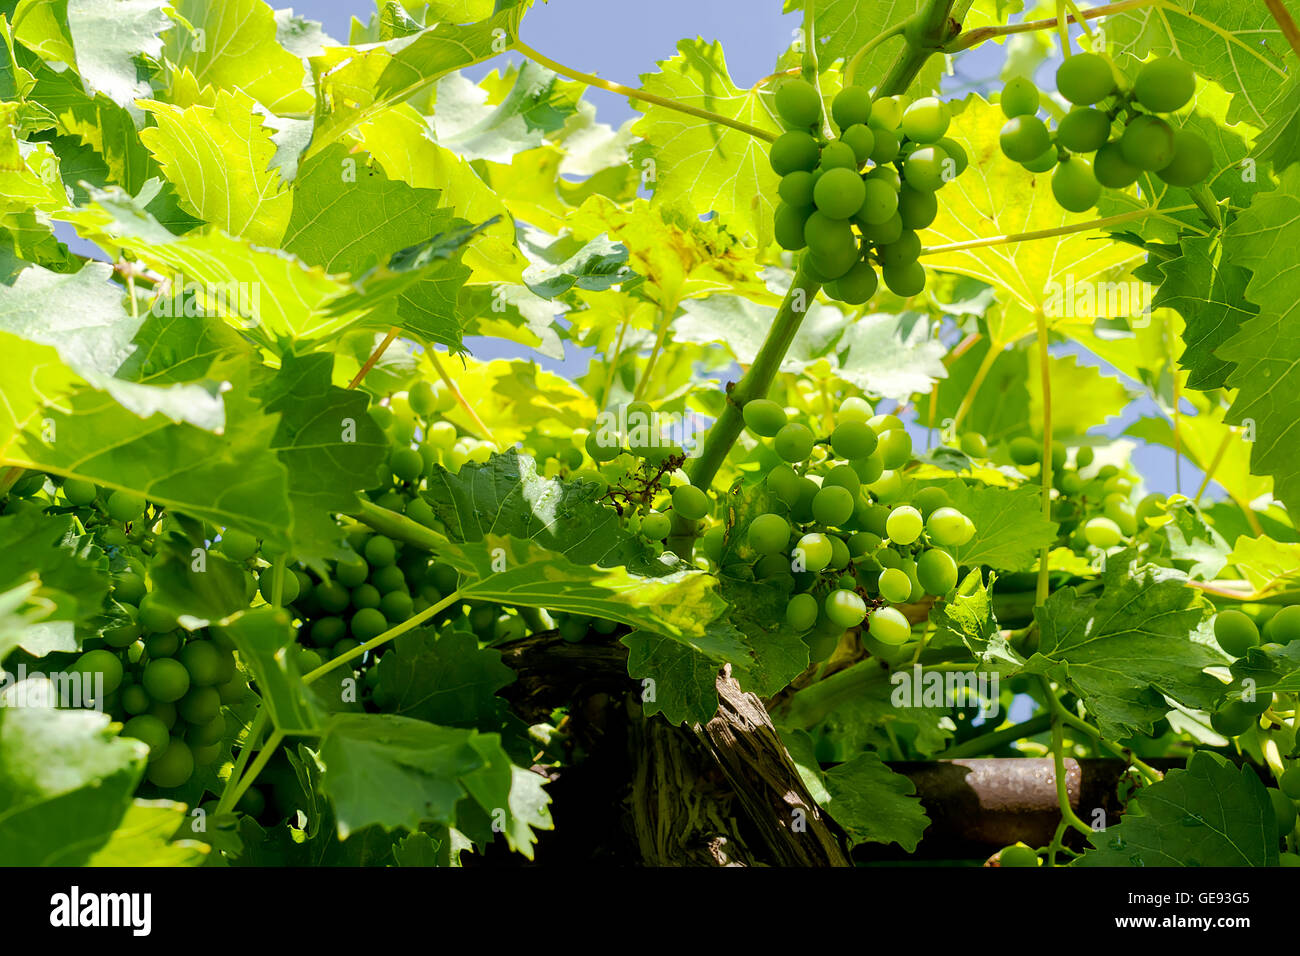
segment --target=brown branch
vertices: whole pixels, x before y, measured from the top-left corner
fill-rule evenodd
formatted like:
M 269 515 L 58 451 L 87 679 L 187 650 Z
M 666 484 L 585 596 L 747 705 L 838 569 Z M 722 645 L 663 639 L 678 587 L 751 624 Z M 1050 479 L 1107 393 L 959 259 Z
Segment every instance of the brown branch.
M 1300 30 L 1295 21 L 1280 0 L 1265 0 L 1266 5 L 1294 52 L 1300 55 Z

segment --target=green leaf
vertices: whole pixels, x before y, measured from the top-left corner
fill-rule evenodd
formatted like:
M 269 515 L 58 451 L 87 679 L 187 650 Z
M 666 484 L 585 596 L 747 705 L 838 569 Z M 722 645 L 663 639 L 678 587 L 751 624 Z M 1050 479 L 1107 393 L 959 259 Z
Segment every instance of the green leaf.
M 734 233 L 756 239 L 761 247 L 771 242 L 773 212 L 778 178 L 769 164 L 767 143 L 749 134 L 671 109 L 637 100 L 632 105 L 644 114 L 632 130 L 646 142 L 632 150 L 635 167 L 646 170 L 646 160 L 653 161 L 654 202 L 661 204 L 685 201 L 700 214 L 713 210 Z M 703 109 L 772 133 L 780 131 L 763 99 L 769 94 L 737 87 L 731 79 L 720 44 L 697 39 L 680 41 L 677 56 L 659 63 L 660 72 L 642 75 L 642 91 Z
M 30 704 L 39 695 L 53 701 L 56 690 L 47 680 L 34 678 L 10 687 L 0 695 L 0 766 L 0 857 L 11 866 L 76 866 L 86 864 L 111 838 L 131 803 L 131 795 L 143 773 L 147 749 L 140 741 L 118 737 L 109 730 L 110 718 L 97 710 L 67 710 Z M 16 695 L 27 694 L 27 706 L 15 706 Z
M 172 523 L 174 529 L 157 537 L 149 569 L 154 604 L 176 615 L 181 626 L 192 631 L 220 622 L 248 607 L 247 580 L 244 567 L 207 548 L 197 522 L 182 522 L 189 526 L 183 532 L 176 521 Z
M 302 681 L 295 654 L 287 650 L 294 645 L 294 635 L 289 614 L 282 609 L 264 606 L 240 615 L 222 624 L 221 631 L 237 646 L 242 661 L 250 668 L 256 681 L 259 693 L 275 728 L 286 735 L 318 735 L 326 714 Z
M 1079 866 L 1191 866 L 1196 867 L 1277 866 L 1278 830 L 1271 803 L 1260 780 L 1251 766 L 1237 767 L 1219 755 L 1203 751 L 1192 754 L 1185 770 L 1171 770 L 1163 780 L 1137 791 L 1119 824 L 1091 837 L 1094 847 L 1075 863 Z
M 663 635 L 635 629 L 619 641 L 629 649 L 628 668 L 629 676 L 641 683 L 640 699 L 646 716 L 661 714 L 670 722 L 676 724 L 702 724 L 713 718 L 718 706 L 716 683 L 720 665 L 701 652 Z
M 152 88 L 137 66 L 137 57 L 159 58 L 164 43 L 157 35 L 169 25 L 164 0 L 116 0 L 112 3 L 104 3 L 99 0 L 66 0 L 68 34 L 76 51 L 76 68 L 89 95 L 102 93 L 118 105 L 131 111 L 142 119 L 134 100 L 152 95 Z
M 940 631 L 931 641 L 931 646 L 946 631 L 962 643 L 981 665 L 1001 670 L 1018 670 L 1025 662 L 1003 635 L 993 609 L 992 593 L 997 577 L 992 571 L 986 586 L 981 569 L 977 568 L 968 573 L 951 598 L 937 605 L 931 614 L 931 620 Z
M 923 0 L 879 0 L 866 4 L 853 0 L 785 0 L 784 13 L 802 10 L 815 12 L 816 52 L 820 67 L 824 71 L 837 59 L 850 59 L 864 46 L 891 28 L 905 21 L 924 6 Z M 905 43 L 899 38 L 878 46 L 859 63 L 855 78 L 856 85 L 875 86 L 884 76 Z M 910 91 L 917 97 L 939 88 L 940 64 L 937 57 L 932 57 L 922 68 Z
M 447 726 L 489 729 L 499 726 L 507 704 L 496 692 L 516 680 L 515 672 L 502 663 L 500 651 L 479 647 L 473 633 L 452 629 L 439 634 L 429 628 L 420 628 L 400 636 L 379 660 L 379 692 L 384 700 L 384 712 Z
M 564 294 L 574 287 L 591 291 L 600 291 L 637 279 L 637 274 L 628 266 L 628 249 L 602 235 L 588 242 L 562 262 L 551 264 L 534 263 L 523 272 L 523 279 L 530 291 L 539 296 L 550 299 Z
M 1055 541 L 1057 525 L 1042 516 L 1041 492 L 1033 485 L 1005 488 L 982 485 L 956 479 L 940 485 L 952 504 L 975 524 L 976 533 L 968 543 L 948 548 L 959 565 L 973 566 L 983 565 L 1006 571 L 1028 570 L 1032 566 L 1041 550 Z
M 206 845 L 194 840 L 170 840 L 187 817 L 185 804 L 166 800 L 133 800 L 121 821 L 108 840 L 87 862 L 87 866 L 118 867 L 165 867 L 202 865 L 210 850 Z
M 490 74 L 480 86 L 457 71 L 438 81 L 432 122 L 437 142 L 467 160 L 486 160 L 497 163 L 509 163 L 515 155 L 543 145 L 549 136 L 561 130 L 570 117 L 575 115 L 582 88 L 580 84 L 560 80 L 557 74 L 527 59 L 520 66 L 508 66 L 501 75 Z M 492 98 L 484 85 L 496 87 Z
M 1222 693 L 1222 684 L 1204 672 L 1207 667 L 1224 665 L 1226 659 L 1211 642 L 1196 633 L 1199 624 L 1209 615 L 1207 605 L 1180 572 L 1152 565 L 1140 565 L 1133 549 L 1108 556 L 1100 596 L 1082 595 L 1070 586 L 1055 592 L 1034 613 L 1040 629 L 1040 645 L 1024 668 L 1064 684 L 1080 695 L 1104 737 L 1117 740 L 1140 732 L 1150 735 L 1154 723 L 1170 709 L 1166 697 L 1194 710 L 1209 710 Z
M 1276 172 L 1280 173 L 1300 159 L 1300 80 L 1293 74 L 1279 89 L 1276 97 L 1268 107 L 1266 113 L 1269 123 L 1257 139 L 1254 154 L 1260 159 L 1272 163 Z

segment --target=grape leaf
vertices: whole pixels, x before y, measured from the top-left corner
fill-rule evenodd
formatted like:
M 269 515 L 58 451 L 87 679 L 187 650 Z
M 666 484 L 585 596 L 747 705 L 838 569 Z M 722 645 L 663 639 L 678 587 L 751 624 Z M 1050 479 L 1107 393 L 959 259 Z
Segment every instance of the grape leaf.
M 977 568 L 970 572 L 959 585 L 953 597 L 938 604 L 932 612 L 931 619 L 939 630 L 930 642 L 931 646 L 945 646 L 942 637 L 945 631 L 961 642 L 981 665 L 1000 670 L 1018 670 L 1024 663 L 1023 657 L 1007 642 L 1000 629 L 993 609 L 992 592 L 998 575 L 990 571 L 987 586 L 983 579 L 983 572 Z
M 294 634 L 289 613 L 280 608 L 265 606 L 243 613 L 221 624 L 220 631 L 236 645 L 242 661 L 252 670 L 263 704 L 275 728 L 286 735 L 319 735 L 326 715 L 320 703 L 302 681 L 295 654 L 286 653 L 286 648 L 294 643 Z M 336 714 L 332 719 L 344 716 Z
M 436 104 L 431 121 L 437 143 L 467 160 L 486 160 L 498 163 L 509 163 L 514 155 L 543 145 L 548 135 L 558 132 L 576 111 L 582 88 L 580 84 L 560 80 L 557 74 L 528 59 L 519 66 L 510 66 L 499 75 L 491 74 L 478 85 L 458 72 L 443 77 L 436 85 Z M 497 87 L 493 97 L 485 86 Z
M 785 0 L 784 12 L 815 10 L 816 53 L 823 72 L 835 60 L 852 58 L 860 49 L 889 29 L 905 21 L 924 6 L 922 0 L 879 0 L 866 4 L 853 0 Z M 900 38 L 875 48 L 859 62 L 855 78 L 856 85 L 877 87 L 905 42 Z M 940 63 L 933 57 L 923 65 L 911 90 L 917 97 L 940 87 Z
M 108 841 L 89 858 L 85 865 L 111 867 L 162 867 L 202 865 L 209 852 L 208 846 L 194 840 L 170 840 L 187 818 L 185 804 L 166 800 L 137 800 L 131 802 L 118 826 L 109 836 Z
M 1172 770 L 1161 780 L 1135 793 L 1120 823 L 1090 837 L 1094 847 L 1074 864 L 1085 867 L 1106 866 L 1277 866 L 1278 828 L 1269 798 L 1255 771 L 1249 766 L 1237 767 L 1217 754 L 1202 751 L 1192 754 L 1185 770 Z
M 635 630 L 621 638 L 620 642 L 629 648 L 628 675 L 641 683 L 640 699 L 646 716 L 661 714 L 670 722 L 676 724 L 702 724 L 713 718 L 718 708 L 716 681 L 721 665 L 701 652 L 663 635 L 641 630 Z
M 152 95 L 152 88 L 137 66 L 136 57 L 159 58 L 163 45 L 158 35 L 170 22 L 164 12 L 167 5 L 163 0 L 121 0 L 110 5 L 94 0 L 67 0 L 66 8 L 68 36 L 76 52 L 75 66 L 89 95 L 103 93 L 115 103 L 132 111 L 143 120 L 134 100 Z
M 552 299 L 565 293 L 575 286 L 590 291 L 599 291 L 636 279 L 637 275 L 628 265 L 628 249 L 602 235 L 585 244 L 566 259 L 552 264 L 534 263 L 523 272 L 523 280 L 531 292 L 544 298 Z
M 1030 484 L 1014 488 L 1002 488 L 970 483 L 957 479 L 941 485 L 952 505 L 968 517 L 975 524 L 976 532 L 969 542 L 949 549 L 958 564 L 970 566 L 986 565 L 995 569 L 1007 571 L 1026 570 L 1032 566 L 1040 550 L 1055 541 L 1057 525 L 1043 517 L 1040 492 Z
M 1241 536 L 1236 539 L 1234 547 L 1227 560 L 1257 591 L 1271 588 L 1300 576 L 1300 544 L 1293 542 L 1279 542 L 1264 534 L 1258 537 Z
M 507 703 L 495 693 L 516 679 L 514 672 L 501 662 L 501 652 L 480 647 L 470 632 L 452 629 L 439 634 L 428 628 L 420 628 L 398 637 L 379 661 L 379 689 L 385 701 L 385 712 L 447 726 L 489 729 L 500 724 Z
M 1261 313 L 1243 323 L 1237 332 L 1217 349 L 1217 356 L 1237 366 L 1228 377 L 1228 385 L 1239 389 L 1227 419 L 1233 424 L 1254 423 L 1255 442 L 1251 455 L 1251 472 L 1273 475 L 1277 495 L 1293 513 L 1300 509 L 1300 449 L 1292 432 L 1300 418 L 1295 397 L 1300 391 L 1300 286 L 1289 259 L 1277 256 L 1277 250 L 1300 246 L 1300 167 L 1291 166 L 1282 176 L 1277 190 L 1260 194 L 1227 230 L 1233 265 L 1253 273 L 1245 292 Z
M 773 207 L 778 178 L 769 165 L 766 142 L 745 133 L 657 105 L 634 101 L 633 106 L 644 114 L 632 129 L 645 142 L 633 149 L 633 161 L 640 170 L 652 169 L 655 203 L 687 202 L 701 213 L 712 211 L 736 234 L 756 238 L 761 247 L 771 242 Z M 731 79 L 720 44 L 694 40 L 680 41 L 677 56 L 659 63 L 659 72 L 642 76 L 643 91 L 668 98 L 774 133 L 780 131 L 763 100 L 766 93 L 738 88 Z
M 1150 735 L 1153 724 L 1168 711 L 1167 697 L 1191 709 L 1209 710 L 1221 695 L 1223 686 L 1203 669 L 1224 664 L 1227 659 L 1209 643 L 1196 640 L 1195 630 L 1207 615 L 1207 605 L 1180 572 L 1153 565 L 1140 565 L 1134 549 L 1108 556 L 1100 596 L 1078 594 L 1071 586 L 1054 592 L 1035 612 L 1041 635 L 1038 651 L 1026 662 L 1026 672 L 1042 674 L 1070 687 L 1081 696 L 1103 735 L 1114 740 L 1140 732 Z
M 1254 153 L 1258 158 L 1272 163 L 1276 172 L 1280 173 L 1300 159 L 1300 78 L 1300 74 L 1293 74 L 1279 89 L 1276 97 L 1265 111 L 1269 123 L 1257 139 Z

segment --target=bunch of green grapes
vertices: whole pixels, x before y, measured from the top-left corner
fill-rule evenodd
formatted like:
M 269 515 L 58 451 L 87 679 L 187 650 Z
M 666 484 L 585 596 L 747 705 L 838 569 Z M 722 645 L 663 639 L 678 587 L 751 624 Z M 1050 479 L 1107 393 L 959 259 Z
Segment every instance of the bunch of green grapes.
M 97 635 L 83 640 L 81 653 L 67 665 L 66 672 L 80 674 L 89 689 L 102 679 L 102 709 L 123 725 L 121 734 L 143 741 L 149 748 L 146 780 L 164 791 L 185 785 L 197 769 L 217 761 L 228 730 L 222 708 L 248 695 L 247 683 L 238 672 L 233 646 L 219 631 L 187 631 L 181 628 L 174 613 L 157 598 L 148 569 L 157 534 L 166 531 L 170 519 L 145 499 L 122 490 L 107 492 L 88 482 L 72 478 L 63 482 L 54 506 L 72 510 L 109 556 L 111 588 L 102 628 Z M 249 579 L 244 597 L 253 600 L 254 584 Z
M 862 642 L 872 653 L 888 658 L 902 656 L 911 637 L 911 623 L 898 606 L 949 593 L 957 584 L 959 569 L 951 550 L 969 541 L 977 529 L 968 517 L 953 507 L 940 487 L 923 487 L 911 501 L 904 501 L 901 471 L 912 458 L 912 442 L 900 419 L 890 414 L 876 414 L 866 400 L 851 396 L 841 403 L 832 432 L 820 441 L 808 424 L 791 420 L 786 409 L 767 398 L 747 402 L 742 409 L 747 428 L 755 435 L 771 441 L 773 450 L 786 463 L 770 470 L 764 481 L 772 506 L 743 528 L 745 552 L 754 556 L 752 574 L 792 592 L 786 618 L 792 628 L 806 634 L 812 661 L 826 660 L 846 630 L 863 626 Z M 705 534 L 700 545 L 710 562 L 720 563 L 728 543 L 720 527 Z
M 1190 130 L 1176 129 L 1158 114 L 1175 113 L 1191 100 L 1195 90 L 1195 74 L 1186 63 L 1174 57 L 1160 57 L 1142 65 L 1131 84 L 1117 72 L 1108 58 L 1090 52 L 1067 56 L 1056 74 L 1057 89 L 1073 106 L 1052 131 L 1038 116 L 1040 93 L 1031 81 L 1020 76 L 1010 81 L 1002 91 L 1001 106 L 1007 120 L 999 136 L 1003 153 L 1034 173 L 1052 172 L 1052 191 L 1058 203 L 1068 211 L 1083 212 L 1097 205 L 1103 187 L 1122 190 L 1133 184 L 1143 172 L 1151 172 L 1171 186 L 1189 187 L 1204 181 L 1212 170 L 1213 157 L 1207 141 Z
M 443 382 L 420 381 L 412 385 L 407 394 L 391 396 L 386 402 L 372 405 L 369 411 L 372 417 L 384 430 L 393 449 L 390 463 L 397 478 L 410 482 L 428 474 L 438 464 L 455 474 L 467 462 L 483 463 L 499 450 L 493 443 L 460 434 L 456 425 L 443 416 L 457 405 L 455 395 Z
M 781 178 L 775 221 L 775 236 L 781 247 L 793 251 L 806 250 L 802 267 L 833 298 L 855 306 L 866 303 L 878 289 L 877 267 L 890 291 L 908 298 L 925 288 L 925 273 L 918 259 L 922 247 L 916 231 L 930 225 L 939 211 L 935 192 L 966 169 L 968 160 L 964 149 L 946 134 L 950 121 L 949 108 L 934 96 L 907 103 L 899 96 L 873 100 L 865 87 L 845 87 L 831 102 L 831 117 L 839 137 L 830 141 L 822 133 L 822 100 L 815 86 L 801 79 L 790 79 L 777 89 L 774 102 L 787 130 L 772 145 L 769 162 Z

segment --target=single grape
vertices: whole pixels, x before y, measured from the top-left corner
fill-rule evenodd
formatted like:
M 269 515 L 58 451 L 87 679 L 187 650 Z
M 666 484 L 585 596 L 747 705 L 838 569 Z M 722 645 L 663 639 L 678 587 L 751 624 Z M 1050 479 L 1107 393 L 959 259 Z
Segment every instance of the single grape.
M 868 88 L 857 86 L 847 86 L 836 95 L 831 104 L 831 116 L 837 127 L 844 131 L 857 124 L 867 124 L 872 114 L 872 99 Z
M 1079 105 L 1093 105 L 1115 92 L 1115 80 L 1109 61 L 1100 55 L 1089 53 L 1078 53 L 1066 58 L 1057 71 L 1056 78 L 1058 92 L 1070 102 Z
M 915 189 L 904 185 L 896 195 L 897 209 L 905 228 L 909 230 L 916 230 L 928 227 L 937 218 L 938 202 L 934 192 Z
M 873 101 L 871 114 L 867 123 L 874 129 L 896 130 L 901 124 L 904 103 L 901 97 L 896 95 L 878 99 Z
M 917 561 L 917 578 L 926 593 L 938 596 L 946 594 L 957 584 L 958 568 L 956 562 L 949 553 L 937 547 L 925 551 Z
M 1291 765 L 1282 775 L 1279 780 L 1279 787 L 1288 797 L 1294 800 L 1300 800 L 1300 765 Z
M 796 207 L 803 207 L 812 206 L 814 199 L 814 189 L 817 179 L 813 172 L 805 170 L 798 170 L 782 177 L 778 189 L 778 195 L 788 205 Z
M 956 175 L 956 164 L 939 146 L 924 146 L 912 152 L 903 164 L 903 175 L 908 186 L 922 191 L 935 192 Z
M 856 396 L 849 396 L 842 401 L 837 411 L 836 417 L 838 422 L 842 424 L 848 422 L 865 422 L 873 415 L 874 411 L 870 403 L 864 399 Z
M 370 572 L 370 567 L 360 555 L 355 553 L 350 553 L 347 557 L 339 560 L 336 566 L 335 577 L 339 584 L 348 588 L 352 588 L 362 585 L 367 579 Z
M 850 465 L 858 476 L 862 484 L 869 484 L 879 480 L 884 471 L 883 460 L 879 454 L 874 454 L 863 459 L 851 460 Z
M 607 429 L 599 428 L 597 430 L 590 432 L 584 442 L 584 446 L 588 455 L 594 462 L 601 463 L 611 461 L 621 453 L 621 445 L 616 435 L 609 433 Z M 802 221 L 799 227 L 798 234 L 802 238 Z
M 919 262 L 914 261 L 898 265 L 885 265 L 882 269 L 882 276 L 886 285 L 894 294 L 905 299 L 918 294 L 925 289 L 926 277 L 924 269 Z
M 921 143 L 933 143 L 942 137 L 950 125 L 951 115 L 947 105 L 935 97 L 923 97 L 910 104 L 903 112 L 901 126 L 904 133 L 911 140 Z
M 924 521 L 920 512 L 915 508 L 909 505 L 903 505 L 892 510 L 886 523 L 887 537 L 896 544 L 909 545 L 918 539 L 924 527 Z
M 862 218 L 855 218 L 855 223 L 859 228 L 865 240 L 874 243 L 877 247 L 895 242 L 903 235 L 904 230 L 900 214 L 895 211 L 889 218 L 882 223 L 875 224 L 867 223 Z
M 796 631 L 804 631 L 810 629 L 817 621 L 819 614 L 819 607 L 816 598 L 810 594 L 805 593 L 795 595 L 790 599 L 786 614 L 787 623 Z
M 866 189 L 862 178 L 854 169 L 835 168 L 827 171 L 817 180 L 814 191 L 814 200 L 818 210 L 833 219 L 847 219 L 854 215 L 862 206 L 866 195 Z
M 162 658 L 151 661 L 143 670 L 141 680 L 143 687 L 153 700 L 164 703 L 179 701 L 189 690 L 191 681 L 189 673 L 179 661 L 171 658 Z
M 643 518 L 641 524 L 641 533 L 648 539 L 657 541 L 665 539 L 671 531 L 671 519 L 665 514 L 652 512 Z
M 785 462 L 794 463 L 806 461 L 811 455 L 815 442 L 812 432 L 802 423 L 790 422 L 780 429 L 774 439 L 774 449 Z
M 388 623 L 382 612 L 375 607 L 359 609 L 351 619 L 349 624 L 352 637 L 359 643 L 363 643 L 378 636 L 388 629 Z M 340 640 L 334 644 L 336 649 L 344 643 Z
M 1096 547 L 1106 549 L 1116 546 L 1123 539 L 1123 534 L 1118 524 L 1111 519 L 1103 516 L 1099 516 L 1089 519 L 1084 526 L 1084 536 L 1088 543 Z
M 747 540 L 750 547 L 761 554 L 775 554 L 785 549 L 790 538 L 790 525 L 783 516 L 775 514 L 758 515 L 750 524 L 747 533 Z
M 792 251 L 797 251 L 806 247 L 805 229 L 808 220 L 813 211 L 813 206 L 795 207 L 781 202 L 774 213 L 774 237 L 782 248 Z M 616 443 L 613 447 L 613 457 L 617 457 L 618 447 Z M 598 461 L 610 459 L 597 458 L 593 453 L 593 458 Z M 591 449 L 589 444 L 588 449 L 590 454 Z
M 882 644 L 889 646 L 901 646 L 911 637 L 911 627 L 906 617 L 894 607 L 881 607 L 871 612 L 868 621 L 868 629 L 871 637 Z
M 98 493 L 96 486 L 91 482 L 70 478 L 63 482 L 62 490 L 65 498 L 73 506 L 87 506 L 94 502 Z
M 816 211 L 809 216 L 805 226 L 805 239 L 808 247 L 816 253 L 834 254 L 846 249 L 852 250 L 856 258 L 856 245 L 851 226 L 847 220 L 831 218 L 821 211 Z
M 1112 120 L 1104 113 L 1091 107 L 1074 107 L 1060 122 L 1057 129 L 1057 142 L 1068 150 L 1082 153 L 1093 152 L 1105 145 L 1109 138 Z
M 883 265 L 904 265 L 915 261 L 919 256 L 922 246 L 918 235 L 912 230 L 904 230 L 896 241 L 886 244 L 877 244 L 879 255 Z
M 816 139 L 806 131 L 792 130 L 781 135 L 773 143 L 769 156 L 771 168 L 781 177 L 798 170 L 812 171 L 817 166 L 821 152 Z
M 1300 637 L 1300 605 L 1290 605 L 1283 608 L 1271 617 L 1265 627 L 1265 634 L 1271 642 L 1286 646 Z
M 409 482 L 417 480 L 424 471 L 424 462 L 418 451 L 410 448 L 398 448 L 393 451 L 389 458 L 389 467 L 391 471 L 400 481 Z
M 798 500 L 800 485 L 800 478 L 788 464 L 782 464 L 771 470 L 768 474 L 766 481 L 771 491 L 788 504 L 792 504 Z
M 912 586 L 911 580 L 905 571 L 897 568 L 886 568 L 880 574 L 877 580 L 877 588 L 881 597 L 892 604 L 906 603 L 911 594 Z
M 1279 834 L 1288 835 L 1294 830 L 1297 820 L 1297 809 L 1293 800 L 1280 790 L 1275 788 L 1267 788 L 1268 795 L 1273 807 L 1278 826 Z
M 121 700 L 123 708 L 128 714 L 137 715 L 145 713 L 149 708 L 151 703 L 147 693 L 140 684 L 132 684 L 122 689 Z
M 1031 160 L 1020 163 L 1027 171 L 1035 173 L 1043 173 L 1053 170 L 1060 160 L 1060 152 L 1054 144 L 1037 157 Z
M 816 573 L 823 570 L 830 565 L 833 557 L 833 548 L 830 537 L 821 533 L 812 533 L 801 536 L 794 550 L 795 559 L 799 559 L 805 570 Z
M 177 703 L 178 714 L 187 722 L 193 724 L 203 724 L 213 719 L 220 711 L 220 696 L 215 687 L 192 687 Z
M 195 764 L 192 752 L 187 744 L 179 738 L 172 738 L 163 753 L 148 765 L 147 776 L 150 782 L 161 788 L 167 789 L 179 787 L 189 780 L 193 773 Z
M 364 546 L 364 558 L 371 568 L 379 568 L 393 564 L 396 559 L 396 546 L 392 540 L 382 535 L 374 535 L 367 540 Z
M 819 490 L 812 503 L 813 516 L 818 523 L 834 527 L 841 527 L 853 514 L 855 505 L 854 496 L 845 488 L 838 486 L 824 486 Z
M 1011 459 L 1017 466 L 1026 467 L 1039 463 L 1041 459 L 1041 444 L 1033 438 L 1026 436 L 1014 438 L 1009 444 L 1008 449 Z
M 1188 103 L 1195 92 L 1195 77 L 1192 69 L 1183 61 L 1174 57 L 1162 57 L 1143 64 L 1134 80 L 1133 91 L 1134 97 L 1147 110 L 1157 113 L 1167 113 L 1176 111 Z
M 855 592 L 843 589 L 836 589 L 827 596 L 824 605 L 827 618 L 836 625 L 844 629 L 855 627 L 862 623 L 866 616 L 866 605 L 862 598 Z
M 900 140 L 893 130 L 872 127 L 874 142 L 869 158 L 872 162 L 878 165 L 892 162 L 898 157 L 900 150 Z
M 1072 156 L 1059 164 L 1051 180 L 1052 191 L 1057 202 L 1063 209 L 1073 212 L 1083 212 L 1095 206 L 1100 197 L 1101 186 L 1093 174 L 1090 164 L 1080 156 Z
M 411 386 L 408 392 L 408 401 L 413 411 L 420 417 L 427 420 L 436 412 L 436 396 L 432 384 L 422 380 Z
M 856 496 L 860 488 L 861 482 L 859 477 L 850 465 L 836 465 L 823 479 L 822 488 L 841 487 L 849 491 L 851 495 Z
M 1141 115 L 1132 120 L 1127 126 L 1119 141 L 1122 156 L 1127 163 L 1142 170 L 1155 171 L 1162 169 L 1173 160 L 1175 149 L 1174 130 L 1164 121 L 1152 115 Z
M 868 161 L 875 146 L 875 137 L 870 128 L 863 124 L 856 124 L 845 129 L 841 136 L 841 141 L 853 150 L 858 167 Z
M 988 454 L 988 444 L 983 435 L 975 432 L 966 432 L 961 435 L 959 443 L 962 452 L 972 458 L 986 458 Z
M 836 299 L 851 305 L 862 305 L 869 301 L 878 289 L 878 278 L 870 263 L 860 259 L 847 273 L 827 284 L 826 288 L 827 294 Z
M 940 507 L 946 507 L 951 505 L 950 498 L 944 490 L 936 485 L 919 489 L 913 497 L 913 504 L 923 515 L 927 517 Z
M 972 539 L 976 530 L 972 521 L 963 513 L 954 507 L 940 507 L 933 512 L 926 521 L 926 531 L 929 538 L 934 544 L 945 548 L 963 545 Z
M 838 424 L 830 436 L 831 446 L 836 456 L 849 460 L 863 458 L 872 455 L 878 444 L 878 436 L 869 426 L 862 422 L 845 421 Z
M 209 686 L 217 683 L 221 673 L 221 654 L 211 641 L 191 640 L 180 650 L 177 658 L 189 674 L 191 683 L 196 686 Z
M 414 602 L 409 592 L 402 590 L 394 590 L 383 595 L 379 607 L 386 620 L 393 621 L 404 621 L 410 618 L 414 612 Z
M 687 520 L 699 520 L 707 516 L 711 509 L 711 503 L 706 492 L 692 485 L 682 485 L 673 490 L 672 497 L 673 510 Z
M 912 451 L 912 441 L 910 435 L 901 427 L 886 431 L 879 436 L 879 452 L 884 470 L 895 470 L 902 467 L 911 459 Z
M 841 141 L 833 141 L 822 148 L 818 167 L 823 173 L 836 169 L 844 169 L 856 173 L 860 164 L 856 154 L 851 146 Z
M 83 699 L 98 693 L 94 681 L 96 675 L 102 675 L 102 695 L 112 694 L 122 682 L 124 670 L 119 657 L 110 651 L 101 648 L 90 650 L 82 654 L 69 668 L 69 673 L 80 674 L 84 680 L 88 682 L 88 686 L 83 684 Z
M 1026 77 L 1018 76 L 1008 81 L 1001 94 L 1000 105 L 1005 116 L 1009 119 L 1020 116 L 1036 114 L 1039 106 L 1040 94 L 1034 83 Z
M 863 198 L 856 215 L 859 220 L 868 224 L 879 224 L 888 220 L 898 210 L 900 199 L 898 189 L 880 178 L 868 178 L 863 180 Z
M 950 137 L 942 137 L 935 145 L 939 147 L 951 163 L 951 174 L 945 176 L 945 182 L 962 174 L 969 165 L 969 158 L 965 149 L 960 143 Z
M 166 750 L 170 742 L 169 728 L 159 718 L 146 714 L 140 714 L 126 721 L 121 732 L 122 736 L 138 739 L 149 746 L 148 760 L 151 762 L 161 757 Z
M 106 509 L 110 517 L 114 520 L 125 524 L 136 521 L 143 516 L 146 504 L 144 498 L 123 490 L 117 490 L 110 495 L 106 503 Z
M 1039 867 L 1039 859 L 1037 854 L 1034 850 L 1023 843 L 1017 843 L 1001 850 L 998 855 L 1000 867 Z
M 281 573 L 281 585 L 280 606 L 287 606 L 294 603 L 299 596 L 299 582 L 297 578 L 288 568 Z M 258 589 L 264 599 L 268 604 L 272 603 L 272 597 L 274 592 L 275 572 L 275 566 L 268 566 L 260 571 L 258 577 L 259 585 Z
M 1018 162 L 1028 162 L 1039 157 L 1052 147 L 1050 134 L 1045 124 L 1035 116 L 1027 116 L 1021 115 L 1008 120 L 1001 129 L 999 140 L 1002 151 L 1008 158 Z
M 774 98 L 777 111 L 784 123 L 790 128 L 803 128 L 810 127 L 817 123 L 821 116 L 821 98 L 815 86 L 801 78 L 793 78 L 786 81 L 777 89 Z
M 1205 180 L 1212 170 L 1213 160 L 1211 149 L 1204 139 L 1195 133 L 1187 130 L 1177 130 L 1174 135 L 1174 155 L 1169 164 L 1158 170 L 1157 177 L 1173 186 L 1186 187 L 1195 185 Z
M 1119 142 L 1113 142 L 1105 145 L 1097 151 L 1094 160 L 1093 173 L 1100 184 L 1106 188 L 1123 189 L 1133 184 L 1141 174 L 1142 170 L 1128 162 L 1124 157 L 1122 146 Z

